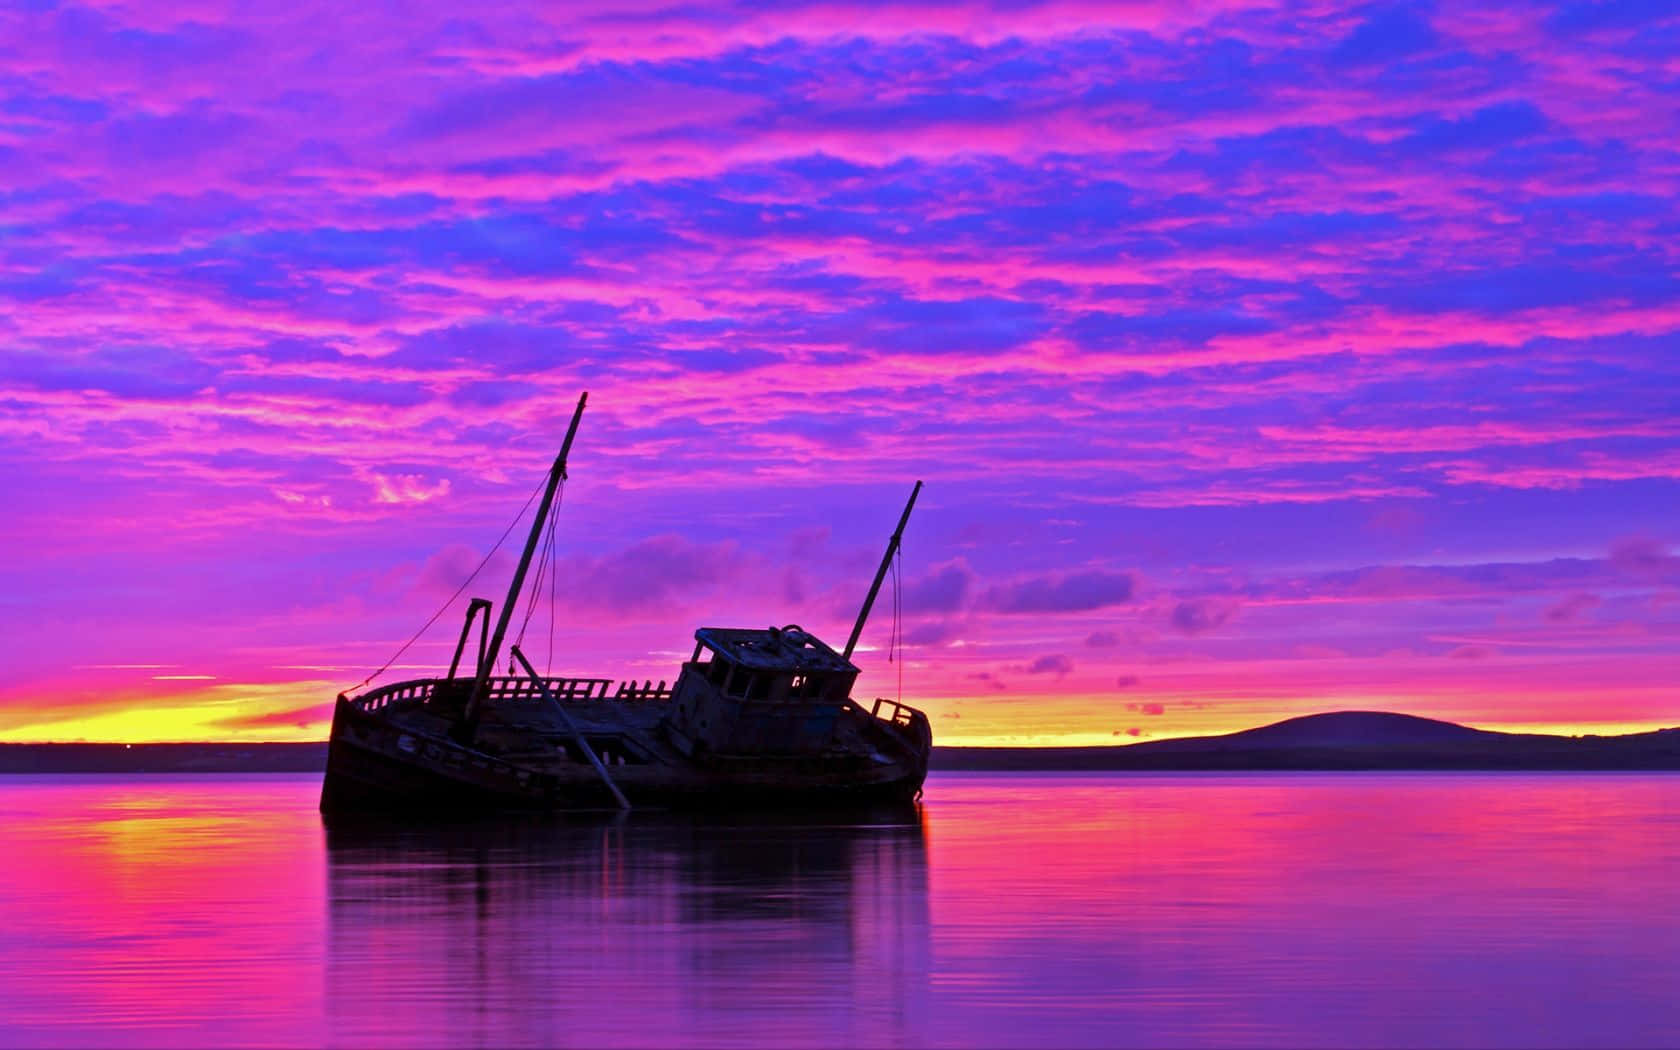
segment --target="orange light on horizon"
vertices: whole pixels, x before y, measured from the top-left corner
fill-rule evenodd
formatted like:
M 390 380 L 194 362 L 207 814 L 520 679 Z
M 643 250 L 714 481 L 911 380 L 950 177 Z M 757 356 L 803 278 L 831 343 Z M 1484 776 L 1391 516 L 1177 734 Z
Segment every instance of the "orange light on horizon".
M 225 683 L 191 691 L 148 697 L 126 697 L 82 705 L 60 704 L 27 721 L 0 726 L 0 743 L 128 743 L 305 742 L 325 740 L 330 726 L 331 698 L 336 691 L 330 683 L 317 681 L 269 683 Z
M 1680 721 L 1658 706 L 1637 705 L 1606 712 L 1600 721 L 1559 716 L 1573 705 L 1566 697 L 1553 704 L 1519 703 L 1515 697 L 1390 694 L 1355 694 L 1270 696 L 1160 694 L 1139 691 L 1123 696 L 1070 693 L 947 696 L 906 700 L 927 712 L 940 746 L 1064 747 L 1112 745 L 1232 733 L 1306 715 L 1352 710 L 1396 712 L 1500 732 L 1578 735 L 1620 735 L 1668 728 Z M 0 722 L 0 743 L 131 743 L 308 742 L 325 740 L 330 727 L 332 698 L 340 687 L 324 680 L 258 683 L 225 682 L 158 695 L 130 694 L 92 700 L 83 696 L 35 706 L 30 713 L 10 712 L 9 724 Z M 216 676 L 153 676 L 153 680 L 213 682 Z

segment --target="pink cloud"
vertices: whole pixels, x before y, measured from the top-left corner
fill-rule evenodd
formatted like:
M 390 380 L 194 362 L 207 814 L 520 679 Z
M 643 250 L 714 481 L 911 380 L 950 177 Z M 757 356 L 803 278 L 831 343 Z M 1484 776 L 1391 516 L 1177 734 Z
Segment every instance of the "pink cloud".
M 1577 593 L 1568 596 L 1547 608 L 1545 612 L 1546 618 L 1554 622 L 1569 622 L 1577 620 L 1602 604 L 1602 599 L 1597 595 L 1585 593 Z

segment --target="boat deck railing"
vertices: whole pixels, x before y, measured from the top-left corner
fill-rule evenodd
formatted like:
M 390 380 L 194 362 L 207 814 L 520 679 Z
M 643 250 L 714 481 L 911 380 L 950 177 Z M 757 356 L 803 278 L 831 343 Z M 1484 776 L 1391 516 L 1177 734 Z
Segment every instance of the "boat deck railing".
M 633 680 L 617 681 L 605 678 L 561 677 L 543 679 L 552 697 L 562 701 L 633 701 L 662 702 L 671 699 L 672 691 L 665 680 Z M 454 682 L 462 691 L 471 687 L 468 679 L 426 679 L 395 683 L 372 690 L 350 699 L 359 710 L 370 712 L 392 707 L 417 706 L 423 704 L 433 696 L 440 684 Z M 543 697 L 536 680 L 528 677 L 494 677 L 487 681 L 486 700 L 492 703 L 538 702 Z
M 618 681 L 604 678 L 563 677 L 543 679 L 552 697 L 563 702 L 668 702 L 673 691 L 665 680 Z M 424 705 L 442 684 L 461 691 L 461 699 L 472 682 L 459 679 L 427 679 L 394 683 L 351 698 L 350 702 L 364 712 Z M 916 708 L 885 698 L 878 698 L 868 708 L 848 698 L 841 706 L 897 730 L 907 738 L 926 747 L 931 740 L 931 727 L 925 714 Z M 487 700 L 492 703 L 538 703 L 543 696 L 534 678 L 509 676 L 492 678 L 487 682 Z
M 907 705 L 883 698 L 877 698 L 869 708 L 848 698 L 841 707 L 854 711 L 875 726 L 876 730 L 909 742 L 916 747 L 923 750 L 931 747 L 931 724 L 923 712 Z
M 377 688 L 348 699 L 359 710 L 366 712 L 378 711 L 390 707 L 405 707 L 422 703 L 432 695 L 435 680 L 403 682 Z
M 887 698 L 877 698 L 870 710 L 871 715 L 878 721 L 892 726 L 924 752 L 931 747 L 932 736 L 930 723 L 925 713 L 920 710 Z
M 876 718 L 906 727 L 912 725 L 917 716 L 926 717 L 919 710 L 898 702 L 884 698 L 876 698 L 870 713 Z

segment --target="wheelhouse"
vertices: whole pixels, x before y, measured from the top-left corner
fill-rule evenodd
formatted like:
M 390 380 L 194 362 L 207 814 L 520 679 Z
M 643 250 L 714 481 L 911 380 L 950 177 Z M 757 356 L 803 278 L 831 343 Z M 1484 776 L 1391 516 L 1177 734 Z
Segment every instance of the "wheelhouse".
M 683 670 L 697 673 L 726 696 L 742 700 L 771 701 L 842 701 L 849 697 L 859 669 L 820 640 L 795 625 L 764 629 L 702 628 L 697 631 L 695 650 Z
M 668 721 L 669 737 L 686 751 L 720 754 L 808 754 L 824 752 L 834 744 L 837 721 L 849 700 L 859 669 L 848 659 L 797 625 L 760 629 L 702 627 L 695 633 L 696 643 L 673 692 L 674 709 Z

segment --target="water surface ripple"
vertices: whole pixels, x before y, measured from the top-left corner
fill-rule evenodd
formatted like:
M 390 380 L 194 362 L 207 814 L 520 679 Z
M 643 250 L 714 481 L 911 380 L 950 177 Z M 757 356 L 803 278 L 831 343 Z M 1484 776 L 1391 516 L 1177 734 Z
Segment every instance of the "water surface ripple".
M 944 774 L 931 778 L 921 811 L 824 820 L 630 818 L 324 827 L 315 809 L 315 776 L 0 777 L 0 1045 L 658 1046 L 1680 1046 L 1680 778 L 1656 774 Z

